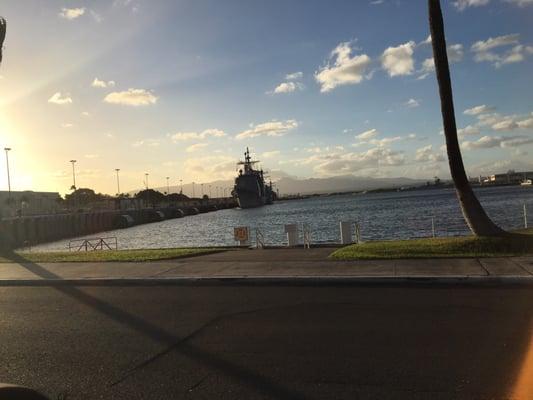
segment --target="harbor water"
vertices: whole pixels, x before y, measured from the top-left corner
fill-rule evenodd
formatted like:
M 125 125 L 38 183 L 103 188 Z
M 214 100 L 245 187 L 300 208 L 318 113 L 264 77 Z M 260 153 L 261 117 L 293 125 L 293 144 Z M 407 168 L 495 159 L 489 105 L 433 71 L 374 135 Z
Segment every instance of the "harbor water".
M 246 226 L 250 227 L 253 240 L 255 229 L 260 229 L 264 236 L 266 245 L 282 245 L 287 243 L 283 225 L 292 223 L 309 225 L 312 243 L 338 243 L 340 239 L 339 221 L 355 221 L 359 223 L 363 240 L 394 239 L 403 239 L 432 236 L 432 218 L 434 219 L 436 236 L 450 236 L 465 235 L 469 233 L 463 218 L 453 189 L 438 189 L 396 192 L 368 193 L 314 197 L 301 200 L 281 201 L 269 206 L 250 209 L 229 209 L 132 227 L 132 228 L 104 232 L 88 237 L 117 237 L 119 249 L 224 246 L 236 245 L 233 235 L 233 227 Z M 530 226 L 533 226 L 533 188 L 516 186 L 476 188 L 480 201 L 494 221 L 505 229 L 524 228 L 524 203 L 530 214 Z M 33 251 L 61 251 L 68 248 L 69 239 L 35 246 Z

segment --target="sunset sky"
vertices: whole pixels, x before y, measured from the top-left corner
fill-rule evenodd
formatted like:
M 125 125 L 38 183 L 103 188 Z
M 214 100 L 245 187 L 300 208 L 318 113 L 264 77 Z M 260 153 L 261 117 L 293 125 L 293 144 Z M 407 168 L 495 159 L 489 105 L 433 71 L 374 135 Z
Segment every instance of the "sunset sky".
M 165 176 L 171 176 L 171 183 L 231 179 L 235 174 L 235 163 L 248 145 L 273 176 L 322 177 L 351 174 L 362 176 L 430 178 L 448 176 L 436 83 L 432 64 L 426 1 L 418 0 L 267 0 L 187 0 L 175 1 L 121 0 L 110 1 L 1 0 L 0 13 L 9 22 L 0 73 L 0 146 L 14 148 L 10 153 L 12 188 L 67 192 L 71 184 L 70 159 L 77 159 L 78 185 L 107 193 L 116 193 L 115 168 L 120 168 L 122 191 L 142 188 L 145 171 L 150 174 L 150 186 L 165 186 Z M 511 168 L 533 170 L 533 0 L 443 0 L 458 124 L 466 166 L 471 175 L 501 172 Z M 2 156 L 0 179 L 2 191 L 7 188 L 5 163 Z

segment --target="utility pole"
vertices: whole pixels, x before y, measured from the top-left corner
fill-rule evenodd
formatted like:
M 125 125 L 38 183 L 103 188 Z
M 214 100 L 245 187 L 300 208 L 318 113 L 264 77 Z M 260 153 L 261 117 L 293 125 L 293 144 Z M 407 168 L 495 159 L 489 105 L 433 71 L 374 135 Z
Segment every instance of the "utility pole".
M 120 170 L 121 169 L 117 168 L 114 170 L 116 171 L 117 187 L 117 197 L 119 196 L 121 192 L 120 191 L 119 173 Z
M 75 191 L 76 189 L 75 169 L 75 166 L 76 160 L 72 159 L 74 160 L 70 160 L 70 162 L 72 165 L 73 183 L 72 190 Z
M 149 174 L 147 173 L 145 173 L 145 185 L 147 190 L 149 188 L 148 183 L 148 178 Z
M 169 179 L 170 179 L 167 175 L 166 179 L 167 183 L 167 195 L 170 194 L 169 183 Z
M 8 189 L 8 197 L 11 198 L 11 193 L 10 176 L 9 161 L 8 152 L 11 151 L 11 148 L 7 147 L 4 148 L 6 156 L 7 171 Z

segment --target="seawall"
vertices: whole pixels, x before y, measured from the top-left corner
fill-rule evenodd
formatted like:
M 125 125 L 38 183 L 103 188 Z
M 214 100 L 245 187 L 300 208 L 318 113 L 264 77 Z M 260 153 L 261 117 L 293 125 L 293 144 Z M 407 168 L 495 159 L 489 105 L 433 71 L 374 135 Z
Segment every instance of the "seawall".
M 0 223 L 0 248 L 11 249 L 39 244 L 72 237 L 82 236 L 115 229 L 126 228 L 142 224 L 162 221 L 167 219 L 180 218 L 207 212 L 236 207 L 237 203 L 232 199 L 212 199 L 208 200 L 183 202 L 168 207 L 121 210 L 93 211 L 76 213 L 30 216 L 2 219 Z

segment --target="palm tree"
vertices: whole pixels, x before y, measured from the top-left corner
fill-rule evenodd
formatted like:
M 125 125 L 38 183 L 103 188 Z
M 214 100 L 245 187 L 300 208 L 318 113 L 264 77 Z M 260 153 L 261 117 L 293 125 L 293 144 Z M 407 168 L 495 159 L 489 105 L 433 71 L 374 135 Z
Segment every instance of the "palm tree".
M 5 40 L 7 23 L 5 19 L 4 18 L 0 16 L 0 64 L 2 60 L 2 52 L 4 40 Z
M 477 236 L 491 236 L 500 235 L 505 232 L 500 228 L 489 218 L 472 189 L 468 180 L 464 167 L 458 140 L 449 67 L 446 46 L 443 18 L 440 4 L 440 0 L 428 0 L 429 10 L 429 20 L 437 79 L 439 88 L 441 107 L 448 158 L 451 175 L 455 185 L 457 195 L 465 220 L 473 234 Z

